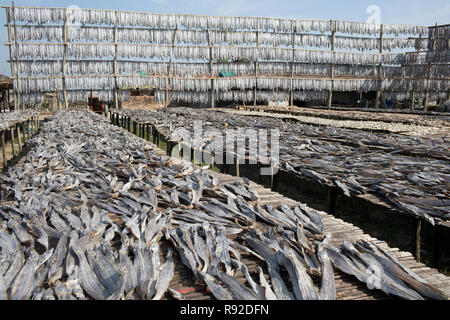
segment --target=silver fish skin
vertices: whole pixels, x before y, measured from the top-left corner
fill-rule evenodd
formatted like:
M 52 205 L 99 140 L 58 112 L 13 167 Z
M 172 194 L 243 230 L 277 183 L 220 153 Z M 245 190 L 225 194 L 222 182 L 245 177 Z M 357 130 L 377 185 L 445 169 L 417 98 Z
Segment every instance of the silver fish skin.
M 105 300 L 110 294 L 102 285 L 96 277 L 90 266 L 84 253 L 77 244 L 80 240 L 75 244 L 73 245 L 72 249 L 78 258 L 79 264 L 79 280 L 82 287 L 87 293 L 91 298 L 98 300 Z
M 295 300 L 294 296 L 292 294 L 287 288 L 279 273 L 278 265 L 272 261 L 268 261 L 267 264 L 269 273 L 274 291 L 279 301 L 280 300 Z
M 146 299 L 148 279 L 149 281 L 153 272 L 152 270 L 151 255 L 148 249 L 144 247 L 142 243 L 137 243 L 134 249 L 134 267 L 136 271 L 137 277 L 137 281 L 138 287 L 137 285 L 136 291 L 141 298 L 142 299 Z
M 72 290 L 69 288 L 64 284 L 59 281 L 57 281 L 55 286 L 54 287 L 54 291 L 56 296 L 58 300 L 76 300 L 76 299 L 72 294 Z
M 320 298 L 323 300 L 336 300 L 336 294 L 335 281 L 333 269 L 330 259 L 322 244 L 318 244 L 318 251 L 317 255 L 321 264 L 321 268 L 322 272 L 321 277 L 321 287 L 319 293 Z
M 228 241 L 225 235 L 224 234 L 223 229 L 219 228 L 218 227 L 216 234 L 216 254 L 219 258 L 220 261 L 225 265 L 226 273 L 231 276 L 233 276 L 234 272 L 231 265 L 231 259 L 229 253 L 228 245 Z
M 399 279 L 405 283 L 410 287 L 423 296 L 431 299 L 440 300 L 448 300 L 448 298 L 441 292 L 437 289 L 433 287 L 429 284 L 427 282 L 421 281 L 411 275 L 412 271 L 406 272 L 404 268 L 400 268 L 392 259 L 387 259 L 377 254 L 372 251 L 370 253 L 375 259 L 379 261 L 385 271 Z
M 0 274 L 0 301 L 7 300 L 7 291 L 6 282 L 3 276 L 3 275 Z
M 10 287 L 16 276 L 20 271 L 25 262 L 25 260 L 22 252 L 18 251 L 16 255 L 13 259 L 12 261 L 9 265 L 9 267 L 5 274 L 3 275 L 6 287 Z
M 307 273 L 303 265 L 300 261 L 295 252 L 290 248 L 285 248 L 284 255 L 288 258 L 284 261 L 284 265 L 288 271 L 292 280 L 295 294 L 298 300 L 319 300 L 319 296 L 313 283 L 311 278 Z
M 135 288 L 138 284 L 137 278 L 137 274 L 134 266 L 131 261 L 131 260 L 128 256 L 128 251 L 126 247 L 122 246 L 120 250 L 119 249 L 120 264 L 122 267 L 126 267 L 128 271 L 126 275 L 125 284 L 125 290 L 128 292 Z
M 35 273 L 39 266 L 39 255 L 32 250 L 32 253 L 16 277 L 13 283 L 12 283 L 10 296 L 11 300 L 28 300 L 34 288 Z
M 61 277 L 62 273 L 57 277 L 54 277 L 57 273 L 59 269 L 62 269 L 62 266 L 63 262 L 67 255 L 67 251 L 68 249 L 67 244 L 69 237 L 69 233 L 65 231 L 59 240 L 53 255 L 50 261 L 50 269 L 48 277 L 49 277 L 51 283 L 52 282 L 57 280 Z
M 235 259 L 232 259 L 232 261 L 241 271 L 244 275 L 253 292 L 256 296 L 258 300 L 264 300 L 265 296 L 264 291 L 260 285 L 254 281 L 250 274 L 246 265 L 239 261 Z
M 217 275 L 220 280 L 225 284 L 230 291 L 233 297 L 238 300 L 258 300 L 258 297 L 254 294 L 247 288 L 242 285 L 241 283 L 231 276 L 227 274 L 220 271 L 219 271 Z
M 214 297 L 219 300 L 231 300 L 233 299 L 231 294 L 228 290 L 224 288 L 219 284 L 217 282 L 214 277 L 206 273 L 204 273 L 200 271 L 199 273 Z
M 193 228 L 192 232 L 193 232 L 195 250 L 203 261 L 203 267 L 202 272 L 206 272 L 208 268 L 209 262 L 209 256 L 208 251 L 206 247 L 206 244 L 202 237 L 199 236 L 196 228 Z
M 113 297 L 115 298 L 119 298 L 122 296 L 123 292 L 120 291 L 122 287 L 122 281 L 121 277 L 119 273 L 106 258 L 100 250 L 94 251 L 88 251 L 87 254 L 88 260 L 97 278 L 102 285 L 110 294 L 105 298 L 109 299 Z
M 174 274 L 174 267 L 175 267 L 172 256 L 173 256 L 173 252 L 170 248 L 169 251 L 167 255 L 166 261 L 161 267 L 161 272 L 159 275 L 156 285 L 156 293 L 154 297 L 153 296 L 153 300 L 160 300 L 161 298 L 167 290 L 172 279 Z
M 277 296 L 276 296 L 271 287 L 265 278 L 262 270 L 261 267 L 258 266 L 256 269 L 259 275 L 260 284 L 261 286 L 264 290 L 264 295 L 266 300 L 278 300 Z
M 2 249 L 2 254 L 5 255 L 10 256 L 14 256 L 16 253 L 18 249 L 18 245 L 15 239 L 15 237 L 4 230 L 0 229 L 0 246 Z
M 9 228 L 11 228 L 14 232 L 18 240 L 25 245 L 28 246 L 32 245 L 34 241 L 33 239 L 25 229 L 17 222 L 12 219 L 10 219 L 7 224 Z

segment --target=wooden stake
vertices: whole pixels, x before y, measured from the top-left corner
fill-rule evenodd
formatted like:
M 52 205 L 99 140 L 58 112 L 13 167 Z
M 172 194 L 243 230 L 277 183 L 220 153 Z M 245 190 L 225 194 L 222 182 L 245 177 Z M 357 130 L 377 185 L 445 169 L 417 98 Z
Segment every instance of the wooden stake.
M 12 36 L 10 18 L 11 11 L 10 13 L 10 8 L 5 8 L 6 12 L 7 27 L 8 33 L 9 48 L 10 60 L 11 77 L 16 77 L 14 61 L 12 54 Z M 14 79 L 13 82 L 13 87 L 14 105 L 14 109 L 17 110 L 17 93 L 16 89 L 18 81 L 18 79 L 16 79 L 16 84 L 14 84 Z M 17 46 L 16 48 L 16 56 L 17 54 Z
M 289 105 L 293 107 L 294 101 L 293 81 L 294 73 L 295 53 L 295 42 L 296 32 L 296 28 L 294 28 L 294 30 L 292 34 L 292 51 L 291 70 L 290 89 L 290 96 Z
M 415 253 L 416 259 L 419 263 L 421 259 L 421 231 L 422 219 L 418 218 L 416 219 L 415 230 Z
M 5 135 L 5 133 L 4 129 L 1 133 L 1 144 L 3 160 L 3 167 L 4 169 L 7 165 L 6 152 Z
M 66 77 L 65 79 L 66 65 L 67 45 L 67 9 L 64 9 L 64 49 L 63 53 L 62 70 L 62 82 L 63 90 L 64 108 L 68 110 L 68 105 L 66 89 Z
M 118 95 L 118 86 L 117 77 L 118 73 L 117 66 L 117 55 L 118 51 L 117 38 L 118 32 L 117 28 L 118 20 L 118 13 L 119 12 L 115 11 L 115 16 L 114 35 L 114 44 L 115 48 L 114 63 L 114 79 L 115 83 L 114 92 L 114 105 L 117 110 L 119 108 Z
M 21 133 L 20 126 L 21 124 L 16 124 L 17 135 L 18 139 L 18 146 L 19 154 L 22 150 Z
M 379 107 L 380 97 L 381 99 L 382 83 L 383 78 L 382 75 L 382 63 L 380 63 L 378 67 L 378 89 L 376 95 L 375 108 L 377 108 Z M 382 54 L 383 50 L 383 32 L 384 28 L 383 24 L 381 24 L 380 29 L 380 50 L 379 48 L 380 55 Z
M 259 72 L 259 60 L 257 56 L 255 63 L 255 78 L 254 97 L 254 106 L 258 105 L 257 104 L 257 83 Z M 258 25 L 256 33 L 256 49 L 258 53 L 259 51 L 259 22 L 257 22 Z
M 334 74 L 334 67 L 333 62 L 334 58 L 335 46 L 335 41 L 336 25 L 336 21 L 332 21 L 333 25 L 332 37 L 331 46 L 331 50 L 333 59 L 331 64 L 330 67 L 330 74 L 331 84 L 331 88 L 329 92 L 328 99 L 328 107 L 330 108 L 332 104 L 333 91 L 334 87 L 334 80 L 333 82 Z
M 14 136 L 14 129 L 12 126 L 10 129 L 11 138 L 11 142 L 12 154 L 14 158 L 16 155 L 14 144 L 15 137 Z

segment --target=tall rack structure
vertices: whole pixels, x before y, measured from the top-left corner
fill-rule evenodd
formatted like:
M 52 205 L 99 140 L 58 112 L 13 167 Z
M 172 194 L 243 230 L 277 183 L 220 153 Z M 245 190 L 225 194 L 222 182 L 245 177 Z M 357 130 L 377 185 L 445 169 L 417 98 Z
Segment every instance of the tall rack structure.
M 115 105 L 129 98 L 129 90 L 137 88 L 155 88 L 155 99 L 166 104 L 173 99 L 194 103 L 211 103 L 221 100 L 229 101 L 266 102 L 270 100 L 305 100 L 331 104 L 333 91 L 382 92 L 384 96 L 399 99 L 405 98 L 413 92 L 418 96 L 428 90 L 430 98 L 435 99 L 447 95 L 449 76 L 436 73 L 412 75 L 405 71 L 408 65 L 407 50 L 421 51 L 428 48 L 428 28 L 420 26 L 377 24 L 331 20 L 307 20 L 249 17 L 230 17 L 151 13 L 110 10 L 25 7 L 10 7 L 6 6 L 11 70 L 19 105 L 24 106 L 34 103 L 43 92 L 60 91 L 60 100 L 66 103 L 87 101 L 90 92 L 97 91 L 101 99 Z M 217 76 L 225 67 L 234 74 L 231 78 Z

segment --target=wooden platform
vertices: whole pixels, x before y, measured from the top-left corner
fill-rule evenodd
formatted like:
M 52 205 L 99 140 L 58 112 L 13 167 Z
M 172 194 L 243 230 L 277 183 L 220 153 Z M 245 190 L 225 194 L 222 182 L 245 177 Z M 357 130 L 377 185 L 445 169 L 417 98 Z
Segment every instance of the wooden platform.
M 450 278 L 440 273 L 435 269 L 430 268 L 423 264 L 417 262 L 412 254 L 395 248 L 390 248 L 386 242 L 381 241 L 366 234 L 359 228 L 351 224 L 320 211 L 317 212 L 322 216 L 325 227 L 325 232 L 331 234 L 331 244 L 337 246 L 343 243 L 344 240 L 351 241 L 355 241 L 361 239 L 375 243 L 390 253 L 405 265 L 411 269 L 421 277 L 450 297 Z M 335 269 L 336 296 L 338 300 L 371 300 L 398 299 L 395 297 L 391 297 L 379 290 L 369 290 L 366 285 L 355 278 Z M 201 300 L 214 298 L 205 287 L 195 281 L 192 273 L 177 257 L 176 264 L 175 275 L 170 285 L 171 288 L 180 292 L 185 299 L 190 299 Z M 297 201 L 290 199 L 250 181 L 250 185 L 260 194 L 260 205 L 270 204 L 275 205 L 284 204 L 290 206 L 299 204 Z M 215 176 L 222 182 L 231 183 L 238 180 L 243 180 L 241 178 L 209 170 L 209 173 Z M 265 264 L 249 257 L 245 257 L 244 261 L 248 266 L 250 273 L 253 273 L 258 265 L 265 270 Z M 147 141 L 155 150 L 158 155 L 166 156 L 166 152 L 156 146 L 152 143 Z M 164 240 L 162 243 L 163 252 L 167 249 L 168 243 Z

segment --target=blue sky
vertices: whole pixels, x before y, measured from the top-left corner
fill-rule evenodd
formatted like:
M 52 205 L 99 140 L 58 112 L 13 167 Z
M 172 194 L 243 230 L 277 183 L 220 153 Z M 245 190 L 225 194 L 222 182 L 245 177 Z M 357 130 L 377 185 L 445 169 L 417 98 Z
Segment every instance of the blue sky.
M 278 17 L 282 18 L 335 19 L 367 22 L 369 15 L 365 12 L 369 6 L 376 5 L 380 8 L 381 18 L 381 23 L 397 23 L 419 25 L 450 24 L 450 2 L 446 0 L 384 0 L 380 1 L 352 0 L 340 1 L 310 0 L 306 1 L 302 0 L 222 0 L 218 1 L 210 0 L 97 0 L 70 1 L 62 0 L 57 1 L 41 0 L 16 0 L 14 5 L 19 6 L 64 7 L 76 5 L 82 8 L 112 9 L 138 11 L 145 11 L 163 13 L 186 13 L 212 15 Z M 8 47 L 1 45 L 0 50 L 0 74 L 10 74 L 10 66 L 6 61 L 9 57 Z M 5 26 L 0 34 L 0 40 L 2 44 L 7 42 L 7 31 Z M 2 26 L 6 23 L 4 8 L 0 12 L 0 20 Z M 0 0 L 1 5 L 11 5 L 10 1 Z

